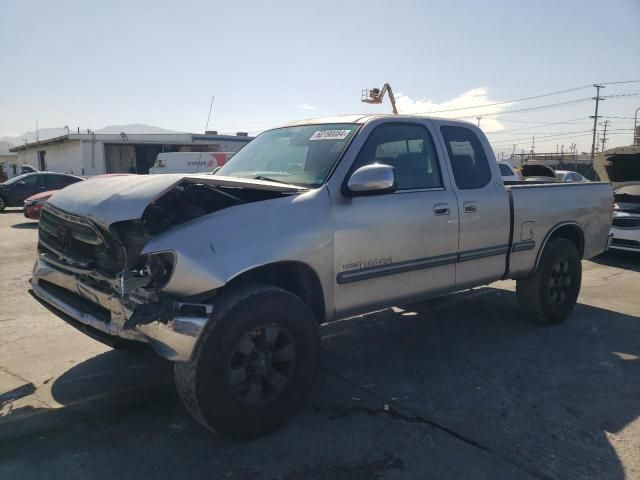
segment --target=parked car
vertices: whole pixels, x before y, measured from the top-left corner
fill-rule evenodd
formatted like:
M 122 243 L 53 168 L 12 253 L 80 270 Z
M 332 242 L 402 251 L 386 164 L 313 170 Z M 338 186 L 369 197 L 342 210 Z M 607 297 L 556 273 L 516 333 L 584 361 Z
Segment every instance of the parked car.
M 590 182 L 584 176 L 577 172 L 572 171 L 560 170 L 556 170 L 555 172 L 557 180 L 561 182 Z
M 25 217 L 30 219 L 39 220 L 42 207 L 57 190 L 53 190 L 36 194 L 29 197 L 24 201 L 24 207 L 23 212 Z
M 28 173 L 34 173 L 39 172 L 39 170 L 32 166 L 27 164 L 23 164 L 25 165 L 20 165 L 20 172 L 21 174 Z
M 12 178 L 0 184 L 0 212 L 7 207 L 23 206 L 24 201 L 29 197 L 35 194 L 52 190 L 58 190 L 74 183 L 84 180 L 83 178 L 70 175 L 51 172 L 38 172 L 34 173 L 26 173 Z
M 553 168 L 545 164 L 537 163 L 526 163 L 521 166 L 521 171 L 524 181 L 531 182 L 557 182 L 559 181 Z
M 519 174 L 515 171 L 511 165 L 505 162 L 498 162 L 498 164 L 501 174 L 503 181 L 521 181 L 522 179 Z
M 572 313 L 581 287 L 581 259 L 593 257 L 608 248 L 613 202 L 611 187 L 605 183 L 535 183 L 504 186 L 488 140 L 479 128 L 467 122 L 402 115 L 359 115 L 299 122 L 265 132 L 243 148 L 214 175 L 152 175 L 102 179 L 98 186 L 86 182 L 55 194 L 45 206 L 40 220 L 38 252 L 30 284 L 36 297 L 96 335 L 148 342 L 159 355 L 175 362 L 176 386 L 187 409 L 206 427 L 225 436 L 253 437 L 276 429 L 299 408 L 312 389 L 319 369 L 320 347 L 319 323 L 510 278 L 515 279 L 520 315 L 539 324 L 557 324 Z
M 640 146 L 629 146 L 610 149 L 600 153 L 594 158 L 594 168 L 602 180 L 610 181 L 613 188 L 615 200 L 611 232 L 613 236 L 610 249 L 640 252 Z
M 43 205 L 59 190 L 51 190 L 45 192 L 39 193 L 28 198 L 24 202 L 24 216 L 31 219 L 38 220 L 40 216 Z M 91 180 L 104 177 L 129 175 L 131 174 L 105 174 L 103 175 L 98 175 L 88 178 Z

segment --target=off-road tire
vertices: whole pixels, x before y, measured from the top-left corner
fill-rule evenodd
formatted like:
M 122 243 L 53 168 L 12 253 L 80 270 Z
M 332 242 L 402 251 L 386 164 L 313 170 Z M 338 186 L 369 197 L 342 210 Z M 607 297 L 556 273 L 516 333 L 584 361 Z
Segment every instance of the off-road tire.
M 241 287 L 223 294 L 215 300 L 215 306 L 208 323 L 197 344 L 190 362 L 176 362 L 174 369 L 176 386 L 184 406 L 202 425 L 223 436 L 239 438 L 253 438 L 275 430 L 293 415 L 301 406 L 313 388 L 317 376 L 320 356 L 320 339 L 317 321 L 309 307 L 295 295 L 274 286 L 260 284 Z M 241 341 L 265 324 L 276 325 L 290 337 L 295 350 L 295 358 L 290 367 L 288 381 L 274 397 L 257 404 L 248 404 L 240 398 L 232 385 L 230 373 L 232 359 L 236 355 Z
M 556 324 L 565 320 L 572 312 L 576 304 L 580 289 L 582 272 L 581 260 L 579 252 L 574 243 L 566 239 L 560 238 L 549 239 L 545 247 L 536 270 L 528 276 L 517 280 L 516 285 L 516 293 L 519 307 L 523 316 L 531 322 L 546 325 Z

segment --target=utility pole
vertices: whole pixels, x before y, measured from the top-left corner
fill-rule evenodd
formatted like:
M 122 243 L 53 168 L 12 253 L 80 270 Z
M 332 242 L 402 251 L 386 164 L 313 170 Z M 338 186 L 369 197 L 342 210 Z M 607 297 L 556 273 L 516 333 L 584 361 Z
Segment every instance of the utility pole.
M 532 136 L 531 153 L 530 151 L 532 157 L 533 156 L 535 155 L 535 136 Z
M 637 122 L 638 112 L 640 111 L 640 107 L 635 110 L 634 120 L 633 139 L 633 145 L 640 145 L 640 135 L 638 132 Z
M 596 97 L 592 97 L 596 101 L 595 106 L 595 114 L 591 117 L 594 118 L 593 134 L 591 154 L 591 158 L 593 161 L 596 147 L 596 136 L 598 116 L 598 112 L 599 100 L 603 100 L 600 96 L 600 89 L 605 87 L 601 85 L 596 84 L 592 85 L 597 89 Z
M 604 126 L 604 129 L 602 137 L 602 146 L 601 151 L 604 151 L 605 149 L 605 143 L 607 140 L 606 138 L 607 126 L 609 122 L 608 120 L 604 120 L 606 121 L 600 124 Z
M 210 103 L 210 107 L 206 124 L 205 129 L 205 133 L 207 131 L 211 115 L 215 95 L 212 95 L 211 101 Z

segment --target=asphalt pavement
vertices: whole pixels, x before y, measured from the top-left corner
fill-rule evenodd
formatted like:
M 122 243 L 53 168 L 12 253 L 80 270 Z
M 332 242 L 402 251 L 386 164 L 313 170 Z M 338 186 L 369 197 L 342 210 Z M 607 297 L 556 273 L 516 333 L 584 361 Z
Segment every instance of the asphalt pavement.
M 501 282 L 412 305 L 402 306 L 323 325 L 322 378 L 302 410 L 276 433 L 246 443 L 217 437 L 200 427 L 180 406 L 173 384 L 171 365 L 145 349 L 115 350 L 93 340 L 60 319 L 30 295 L 28 284 L 37 238 L 37 224 L 24 218 L 18 209 L 0 213 L 0 472 L 1 479 L 194 479 L 443 479 L 603 479 L 640 478 L 640 255 L 607 254 L 584 263 L 583 288 L 574 314 L 563 324 L 551 327 L 532 326 L 520 318 L 511 281 Z

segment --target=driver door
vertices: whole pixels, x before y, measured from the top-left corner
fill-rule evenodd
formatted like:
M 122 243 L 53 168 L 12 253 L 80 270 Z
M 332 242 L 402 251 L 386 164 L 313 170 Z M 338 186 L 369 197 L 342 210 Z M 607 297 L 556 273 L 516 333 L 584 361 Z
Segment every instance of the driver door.
M 356 168 L 373 163 L 389 164 L 394 168 L 398 189 L 393 193 L 333 198 L 332 217 L 334 227 L 334 269 L 337 275 L 334 292 L 337 317 L 382 306 L 404 303 L 422 298 L 431 293 L 452 289 L 455 284 L 455 265 L 458 249 L 458 213 L 456 197 L 446 181 L 441 160 L 427 125 L 422 123 L 388 122 L 379 125 L 373 129 L 357 156 L 347 178 Z

